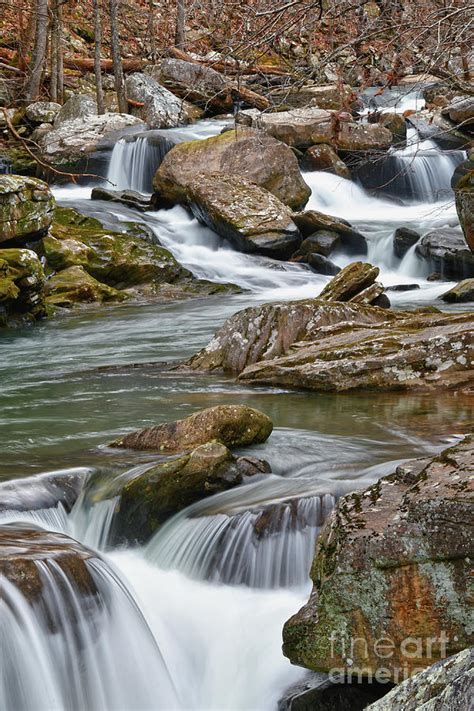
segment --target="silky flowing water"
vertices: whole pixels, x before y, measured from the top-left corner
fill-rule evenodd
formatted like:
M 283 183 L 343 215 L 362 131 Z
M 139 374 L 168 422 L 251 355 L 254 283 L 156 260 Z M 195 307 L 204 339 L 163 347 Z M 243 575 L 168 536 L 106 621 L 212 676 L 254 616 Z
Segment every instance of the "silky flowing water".
M 274 709 L 284 689 L 303 675 L 281 655 L 281 629 L 284 621 L 300 607 L 310 591 L 308 572 L 318 530 L 339 496 L 373 482 L 408 458 L 435 453 L 469 429 L 473 410 L 464 396 L 404 394 L 358 395 L 293 392 L 277 388 L 245 386 L 225 377 L 167 372 L 159 363 L 182 360 L 204 345 L 226 318 L 247 305 L 317 295 L 328 280 L 303 267 L 238 253 L 181 209 L 142 214 L 117 205 L 89 200 L 90 188 L 64 187 L 55 189 L 57 200 L 119 226 L 122 220 L 144 221 L 185 267 L 201 278 L 240 284 L 246 293 L 157 304 L 137 304 L 85 309 L 25 329 L 0 334 L 0 480 L 19 480 L 53 470 L 70 470 L 85 478 L 97 470 L 123 475 L 148 467 L 154 455 L 108 449 L 106 443 L 125 432 L 222 403 L 246 403 L 270 414 L 276 427 L 268 442 L 247 451 L 270 462 L 273 474 L 196 504 L 172 519 L 144 547 L 116 550 L 109 537 L 115 501 L 96 504 L 83 495 L 68 515 L 62 508 L 22 511 L 0 509 L 0 523 L 20 521 L 67 533 L 98 552 L 92 570 L 109 603 L 107 615 L 100 608 L 87 615 L 73 589 L 59 594 L 50 571 L 45 571 L 52 606 L 77 606 L 77 634 L 50 633 L 15 588 L 0 579 L 0 709 Z M 463 156 L 444 155 L 432 147 L 419 158 L 412 147 L 399 153 L 398 160 L 410 163 L 411 183 L 424 197 L 402 204 L 369 194 L 356 184 L 324 173 L 304 174 L 313 192 L 308 206 L 350 220 L 369 238 L 369 261 L 380 266 L 383 284 L 418 283 L 420 290 L 390 294 L 395 307 L 412 308 L 435 301 L 450 285 L 426 281 L 427 271 L 413 250 L 401 261 L 392 256 L 391 240 L 394 229 L 405 224 L 422 232 L 432 227 L 458 225 L 452 195 L 436 181 Z M 147 135 L 117 143 L 109 173 L 123 187 L 145 187 L 164 151 L 147 148 Z M 159 132 L 170 143 L 219 133 L 223 123 L 210 121 L 188 128 Z M 269 522 L 263 536 L 254 533 L 263 511 Z M 341 266 L 353 259 L 342 253 L 334 259 Z

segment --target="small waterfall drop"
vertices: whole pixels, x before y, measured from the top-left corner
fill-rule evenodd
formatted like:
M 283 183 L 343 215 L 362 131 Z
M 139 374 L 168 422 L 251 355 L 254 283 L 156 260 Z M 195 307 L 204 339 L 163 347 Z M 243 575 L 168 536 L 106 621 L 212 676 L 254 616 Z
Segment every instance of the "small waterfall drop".
M 173 141 L 152 131 L 141 134 L 129 136 L 120 139 L 114 146 L 108 170 L 107 179 L 114 185 L 115 189 L 123 190 L 128 189 L 143 193 L 151 193 L 153 177 L 167 152 L 176 145 Z
M 234 585 L 246 585 L 252 588 L 285 588 L 302 585 L 306 582 L 314 551 L 315 540 L 322 524 L 336 503 L 333 495 L 325 494 L 268 505 L 258 511 L 250 510 L 235 514 L 219 513 L 212 515 L 196 515 L 202 506 L 191 507 L 185 515 L 176 517 L 156 535 L 147 548 L 146 557 L 163 569 L 178 569 L 193 578 Z

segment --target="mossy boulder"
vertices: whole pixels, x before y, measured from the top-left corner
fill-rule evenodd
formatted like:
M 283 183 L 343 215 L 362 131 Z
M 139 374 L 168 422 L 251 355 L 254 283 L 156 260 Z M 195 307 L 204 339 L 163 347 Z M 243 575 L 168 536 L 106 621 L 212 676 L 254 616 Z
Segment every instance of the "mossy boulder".
M 215 440 L 230 448 L 262 443 L 267 440 L 272 431 L 273 425 L 271 420 L 268 416 L 256 409 L 242 405 L 219 405 L 195 413 L 183 419 L 154 426 L 128 434 L 111 444 L 115 447 L 156 451 L 164 453 L 182 452 L 187 451 L 210 441 Z
M 0 326 L 14 325 L 17 323 L 30 322 L 43 317 L 45 313 L 44 292 L 44 274 L 42 265 L 36 253 L 31 250 L 10 248 L 11 249 L 0 249 Z
M 340 239 L 340 244 L 346 253 L 353 255 L 365 255 L 368 251 L 368 246 L 365 237 L 351 226 L 348 222 L 340 218 L 337 218 L 315 210 L 308 210 L 301 212 L 297 212 L 293 214 L 293 220 L 297 226 L 304 238 L 311 236 L 321 230 L 328 230 L 339 235 Z
M 292 211 L 268 191 L 242 178 L 221 176 L 223 175 L 197 175 L 188 188 L 188 200 L 195 217 L 234 245 L 241 252 L 253 252 L 271 257 L 284 259 L 289 257 L 301 242 L 300 232 L 292 220 Z
M 448 291 L 441 295 L 442 300 L 449 303 L 462 303 L 474 301 L 474 278 L 461 281 Z
M 0 243 L 13 241 L 22 242 L 29 240 L 38 239 L 47 233 L 53 218 L 54 200 L 48 185 L 42 181 L 35 178 L 15 175 L 0 175 Z
M 318 538 L 311 573 L 313 591 L 307 604 L 285 624 L 283 652 L 292 662 L 317 671 L 340 670 L 341 675 L 373 677 L 383 667 L 386 681 L 401 682 L 405 677 L 471 645 L 473 630 L 470 594 L 470 561 L 474 555 L 472 531 L 474 447 L 472 437 L 467 439 L 430 460 L 401 465 L 393 475 L 383 478 L 367 490 L 347 495 L 340 499 Z
M 81 266 L 72 266 L 56 273 L 47 280 L 45 287 L 46 303 L 51 306 L 70 308 L 80 303 L 89 303 L 118 302 L 123 301 L 129 297 L 125 292 L 120 291 L 98 281 L 93 277 Z
M 39 101 L 27 106 L 25 110 L 25 118 L 33 124 L 52 123 L 57 115 L 61 110 L 61 105 L 55 102 Z
M 197 174 L 217 174 L 227 177 L 241 177 L 269 191 L 283 203 L 293 209 L 301 209 L 306 203 L 311 193 L 301 174 L 296 157 L 290 149 L 282 143 L 258 130 L 241 126 L 209 139 L 180 143 L 167 153 L 155 175 L 153 186 L 159 197 L 172 203 L 187 203 L 188 189 Z
M 318 171 L 329 172 L 345 179 L 351 179 L 350 170 L 342 160 L 338 156 L 335 150 L 329 144 L 320 144 L 309 147 L 304 154 L 302 161 L 303 168 L 310 171 Z
M 110 542 L 116 543 L 145 541 L 164 523 L 175 514 L 198 501 L 241 484 L 246 477 L 270 472 L 270 468 L 267 462 L 249 457 L 235 457 L 224 445 L 217 442 L 210 442 L 195 449 L 189 454 L 155 464 L 123 485 L 111 528 Z M 115 485 L 122 486 L 120 479 Z
M 340 271 L 322 290 L 318 298 L 324 301 L 340 301 L 344 302 L 354 300 L 359 301 L 360 294 L 370 287 L 374 285 L 380 270 L 368 263 L 359 262 L 355 262 L 350 264 Z

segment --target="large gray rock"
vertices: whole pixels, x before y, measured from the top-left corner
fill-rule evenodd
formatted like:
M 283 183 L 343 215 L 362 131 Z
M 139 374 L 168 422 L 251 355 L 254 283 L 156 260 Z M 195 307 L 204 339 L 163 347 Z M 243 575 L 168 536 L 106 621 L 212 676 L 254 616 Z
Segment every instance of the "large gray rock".
M 49 187 L 46 183 L 35 178 L 13 175 L 0 175 L 0 243 L 12 240 L 17 240 L 23 242 L 27 240 L 39 239 L 46 234 L 52 222 L 55 202 Z
M 187 142 L 179 144 L 166 154 L 154 178 L 154 188 L 161 197 L 172 202 L 187 203 L 187 190 L 197 174 L 219 174 L 226 177 L 234 176 L 245 179 L 269 191 L 285 204 L 294 209 L 300 209 L 307 201 L 312 192 L 303 179 L 295 155 L 287 146 L 262 132 L 254 129 L 239 126 L 236 130 L 228 131 L 220 135 L 204 140 Z
M 403 682 L 378 701 L 366 707 L 367 711 L 432 711 L 465 711 L 472 707 L 472 694 L 474 686 L 474 648 L 471 647 L 438 662 Z
M 474 254 L 470 249 L 461 231 L 450 228 L 432 230 L 425 234 L 417 245 L 416 252 L 419 256 L 427 260 L 434 272 L 440 273 L 443 278 L 456 280 L 474 277 Z
M 219 175 L 198 175 L 188 188 L 188 200 L 194 215 L 202 222 L 228 240 L 240 251 L 257 253 L 279 259 L 287 259 L 301 243 L 300 232 L 292 220 L 292 211 L 268 191 L 242 178 L 226 177 Z
M 152 76 L 157 79 L 179 97 L 196 104 L 206 110 L 211 109 L 222 112 L 229 111 L 233 103 L 229 83 L 222 74 L 209 67 L 199 64 L 172 58 L 166 58 L 162 62 L 158 72 L 153 72 Z
M 149 127 L 155 129 L 176 127 L 187 122 L 186 108 L 182 100 L 176 96 L 150 76 L 142 73 L 136 73 L 127 76 L 126 83 L 127 98 L 137 102 L 143 103 L 143 107 L 136 107 L 132 108 L 133 113 L 147 123 Z
M 61 109 L 61 105 L 54 102 L 42 102 L 35 102 L 26 107 L 25 114 L 26 118 L 34 124 L 52 123 Z
M 335 113 L 317 108 L 308 107 L 288 111 L 272 113 L 262 113 L 254 109 L 237 114 L 237 120 L 247 125 L 264 130 L 274 137 L 292 147 L 302 148 L 321 143 L 328 144 L 336 148 L 351 151 L 385 150 L 389 148 L 392 142 L 392 134 L 388 129 L 377 124 L 368 124 L 356 123 L 350 119 L 350 114 L 341 120 Z
M 454 123 L 459 124 L 470 125 L 474 123 L 474 96 L 457 96 L 442 110 L 442 114 L 449 117 Z
M 99 149 L 105 138 L 109 135 L 129 127 L 144 125 L 142 120 L 129 114 L 111 113 L 106 113 L 102 115 L 91 115 L 71 120 L 60 121 L 58 126 L 44 135 L 39 142 L 43 157 L 46 161 L 55 164 L 73 165 Z
M 393 248 L 395 256 L 401 259 L 405 256 L 409 249 L 417 243 L 421 235 L 414 230 L 404 227 L 400 227 L 395 230 L 393 240 Z
M 474 440 L 468 437 L 459 444 L 432 458 L 407 463 L 366 490 L 352 493 L 341 498 L 320 533 L 310 574 L 314 588 L 306 605 L 285 624 L 283 635 L 283 652 L 292 662 L 317 671 L 335 671 L 342 677 L 400 682 L 437 661 L 463 650 L 472 643 L 474 628 L 471 603 L 470 577 L 473 554 Z M 403 689 L 397 705 L 393 696 L 382 709 L 424 709 L 423 701 L 437 693 L 435 685 L 412 697 L 412 705 L 403 706 Z
M 89 94 L 77 94 L 69 98 L 55 115 L 54 126 L 56 129 L 63 123 L 75 120 L 89 118 L 87 117 L 97 116 L 97 105 L 94 99 Z

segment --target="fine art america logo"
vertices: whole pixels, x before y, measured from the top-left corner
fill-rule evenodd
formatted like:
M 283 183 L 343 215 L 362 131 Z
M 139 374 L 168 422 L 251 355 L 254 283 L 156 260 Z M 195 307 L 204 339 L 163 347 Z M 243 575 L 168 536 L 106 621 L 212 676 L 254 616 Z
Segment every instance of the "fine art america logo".
M 347 682 L 370 683 L 375 682 L 382 683 L 393 682 L 397 684 L 422 671 L 428 666 L 448 656 L 447 647 L 450 640 L 444 630 L 436 637 L 407 637 L 400 641 L 395 642 L 390 636 L 385 635 L 375 640 L 368 641 L 364 638 L 358 637 L 348 639 L 338 636 L 334 631 L 330 637 L 330 659 L 338 661 L 339 666 L 334 664 L 329 672 L 329 679 L 335 683 Z M 366 666 L 354 660 L 366 660 Z M 458 641 L 455 636 L 452 641 Z

